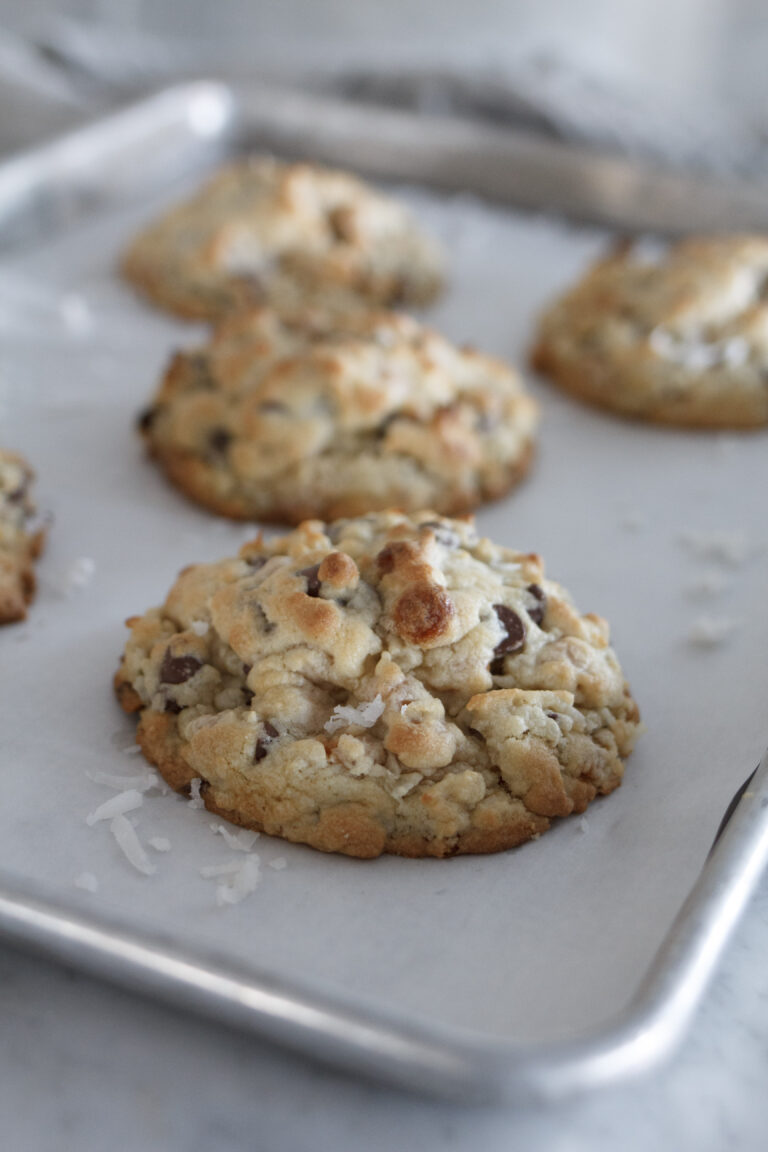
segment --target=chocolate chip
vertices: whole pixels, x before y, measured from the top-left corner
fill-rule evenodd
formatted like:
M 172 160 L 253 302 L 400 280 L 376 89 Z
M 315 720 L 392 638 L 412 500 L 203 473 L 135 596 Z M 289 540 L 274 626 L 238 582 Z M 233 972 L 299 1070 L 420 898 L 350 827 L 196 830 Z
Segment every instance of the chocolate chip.
M 447 526 L 437 521 L 429 521 L 421 524 L 420 527 L 425 527 L 431 529 L 437 541 L 446 548 L 456 548 L 459 544 L 459 537 L 456 532 L 451 529 Z
M 211 430 L 207 438 L 210 449 L 217 454 L 222 455 L 226 452 L 233 438 L 232 433 L 228 430 L 222 427 L 218 427 Z
M 7 495 L 7 502 L 13 504 L 21 504 L 27 495 L 28 491 L 28 486 L 26 482 L 22 482 L 19 486 Z
M 391 306 L 396 307 L 404 304 L 408 301 L 410 285 L 407 278 L 403 277 L 397 277 L 392 282 L 388 296 L 387 303 Z
M 307 595 L 311 597 L 318 597 L 321 586 L 321 582 L 318 575 L 320 564 L 317 564 L 299 571 L 298 575 L 306 577 L 307 583 Z
M 182 707 L 176 701 L 169 699 L 165 701 L 164 712 L 178 715 L 182 711 Z
M 247 663 L 243 663 L 243 674 L 247 677 L 250 673 L 252 669 L 252 664 Z
M 279 731 L 268 721 L 264 723 L 261 735 L 257 741 L 254 752 L 254 762 L 258 762 L 266 757 L 269 749 L 269 745 L 278 737 Z
M 553 720 L 558 721 L 558 714 L 552 711 L 547 711 L 546 714 L 549 718 Z
M 142 410 L 137 419 L 137 425 L 140 431 L 144 433 L 148 432 L 151 428 L 158 414 L 158 407 L 151 406 Z
M 504 675 L 505 669 L 505 662 L 503 657 L 498 657 L 492 661 L 489 667 L 489 670 L 492 676 L 500 676 Z
M 542 623 L 546 611 L 547 603 L 546 595 L 542 588 L 537 584 L 533 583 L 526 588 L 536 602 L 532 606 L 528 608 L 528 614 L 532 621 L 538 625 Z
M 188 680 L 202 667 L 202 663 L 196 656 L 186 655 L 174 657 L 169 648 L 165 654 L 160 671 L 160 682 L 166 684 L 182 684 Z
M 252 690 L 246 686 L 242 686 L 242 691 L 245 701 L 246 706 L 249 706 L 252 702 L 254 694 Z
M 494 609 L 500 622 L 506 633 L 494 649 L 494 656 L 498 657 L 519 651 L 525 646 L 525 628 L 521 619 L 514 610 L 504 604 L 494 604 Z

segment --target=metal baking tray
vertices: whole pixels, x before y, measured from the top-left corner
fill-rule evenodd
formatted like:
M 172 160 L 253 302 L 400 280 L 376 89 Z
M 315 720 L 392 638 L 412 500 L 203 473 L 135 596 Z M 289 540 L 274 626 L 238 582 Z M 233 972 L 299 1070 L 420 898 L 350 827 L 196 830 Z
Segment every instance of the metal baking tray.
M 0 396 L 3 440 L 27 453 L 38 469 L 40 501 L 55 514 L 38 597 L 28 622 L 0 634 L 4 800 L 0 813 L 0 934 L 102 977 L 258 1034 L 344 1068 L 422 1091 L 473 1100 L 543 1098 L 589 1089 L 642 1072 L 668 1055 L 681 1038 L 768 858 L 768 759 L 763 760 L 711 847 L 729 801 L 762 756 L 767 683 L 763 491 L 768 483 L 764 432 L 734 436 L 637 427 L 580 406 L 533 380 L 545 417 L 537 471 L 518 493 L 479 514 L 480 529 L 511 546 L 539 550 L 582 607 L 605 613 L 648 725 L 619 792 L 514 853 L 446 861 L 352 861 L 261 838 L 264 885 L 235 909 L 216 908 L 198 867 L 226 848 L 207 816 L 172 795 L 158 795 L 138 811 L 140 835 L 162 832 L 175 845 L 151 879 L 132 872 L 109 838 L 83 818 L 108 797 L 99 773 L 138 771 L 125 752 L 134 731 L 111 699 L 108 680 L 123 641 L 122 617 L 159 601 L 182 564 L 233 552 L 245 534 L 184 503 L 142 459 L 130 426 L 170 350 L 202 334 L 145 308 L 114 276 L 114 256 L 136 227 L 229 154 L 259 147 L 335 161 L 394 181 L 448 246 L 454 287 L 428 317 L 451 335 L 521 361 L 535 310 L 619 229 L 641 232 L 765 224 L 765 200 L 743 185 L 709 185 L 458 121 L 429 120 L 290 93 L 198 83 L 165 92 L 0 166 Z M 690 642 L 701 612 L 730 617 L 727 642 L 704 651 Z M 72 882 L 85 869 L 100 879 L 99 891 L 84 893 Z M 592 222 L 580 228 L 543 213 L 546 208 Z M 706 566 L 710 590 L 696 582 Z M 269 871 L 278 855 L 289 867 Z

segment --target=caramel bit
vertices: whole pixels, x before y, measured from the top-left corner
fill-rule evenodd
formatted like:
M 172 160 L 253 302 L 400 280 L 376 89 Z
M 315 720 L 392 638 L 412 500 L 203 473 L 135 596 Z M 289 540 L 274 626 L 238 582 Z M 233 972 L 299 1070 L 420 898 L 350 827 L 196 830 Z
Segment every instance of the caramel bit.
M 318 576 L 322 583 L 328 583 L 332 588 L 337 589 L 352 587 L 357 584 L 359 575 L 357 567 L 353 559 L 345 553 L 336 551 L 327 555 L 319 565 Z
M 396 630 L 403 639 L 420 646 L 426 646 L 434 643 L 447 633 L 449 623 L 455 612 L 454 606 L 446 591 L 438 585 L 425 582 L 412 585 L 402 594 L 394 605 L 393 616 Z

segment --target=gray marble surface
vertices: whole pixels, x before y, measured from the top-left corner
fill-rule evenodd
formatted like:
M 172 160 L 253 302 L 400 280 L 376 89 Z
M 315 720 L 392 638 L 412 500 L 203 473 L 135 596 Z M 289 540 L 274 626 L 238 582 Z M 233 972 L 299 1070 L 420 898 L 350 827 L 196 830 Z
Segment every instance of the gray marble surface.
M 102 1152 L 109 1147 L 124 1152 L 331 1152 L 376 1152 L 395 1148 L 495 1152 L 523 1146 L 555 1152 L 660 1152 L 711 1152 L 766 1149 L 768 1135 L 768 882 L 764 882 L 740 927 L 695 1024 L 681 1050 L 666 1067 L 620 1088 L 543 1107 L 464 1107 L 425 1100 L 347 1078 L 237 1034 L 124 993 L 6 947 L 0 947 L 0 1114 L 3 1119 L 2 1152 Z

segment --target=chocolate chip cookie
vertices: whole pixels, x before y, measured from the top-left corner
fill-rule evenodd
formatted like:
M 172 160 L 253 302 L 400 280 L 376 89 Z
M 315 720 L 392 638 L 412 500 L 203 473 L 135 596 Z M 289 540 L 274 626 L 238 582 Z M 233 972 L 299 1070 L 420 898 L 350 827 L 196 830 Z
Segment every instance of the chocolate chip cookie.
M 599 616 L 580 614 L 565 589 L 545 578 L 541 560 L 477 538 L 472 521 L 386 512 L 328 524 L 311 520 L 281 539 L 247 543 L 236 558 L 184 568 L 163 605 L 129 620 L 130 636 L 114 684 L 125 711 L 139 713 L 138 740 L 147 758 L 177 790 L 199 789 L 207 808 L 237 823 L 326 851 L 368 858 L 387 852 L 414 857 L 500 851 L 537 837 L 557 818 L 583 811 L 596 796 L 617 788 L 638 730 L 638 712 Z
M 186 202 L 173 208 L 141 233 L 124 254 L 122 268 L 125 276 L 156 304 L 186 318 L 213 320 L 244 304 L 267 302 L 276 307 L 322 306 L 336 312 L 373 306 L 422 305 L 434 298 L 442 286 L 441 259 L 436 244 L 420 232 L 405 208 L 347 173 L 301 164 L 287 164 L 268 157 L 255 157 L 226 168 Z
M 33 562 L 39 555 L 45 542 L 43 529 L 32 531 L 30 525 L 35 509 L 31 496 L 32 470 L 22 457 L 0 448 L 0 625 L 25 619 L 28 605 L 34 597 L 36 583 Z
M 726 236 L 686 240 L 673 246 L 658 260 L 636 258 L 631 246 L 621 245 L 543 315 L 532 355 L 533 365 L 577 397 L 631 416 L 669 424 L 741 429 L 768 423 L 768 238 L 753 236 Z
M 207 346 L 175 356 L 152 403 L 139 422 L 150 451 L 174 483 L 197 502 L 230 517 L 294 523 L 313 517 L 331 519 L 394 506 L 409 510 L 430 506 L 444 513 L 462 512 L 506 492 L 526 472 L 531 456 L 538 411 L 512 368 L 470 349 L 459 349 L 403 314 L 366 312 L 333 321 L 326 313 L 290 317 L 265 307 L 237 313 L 222 322 Z

